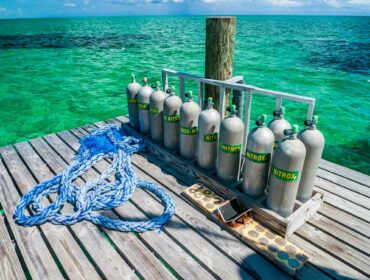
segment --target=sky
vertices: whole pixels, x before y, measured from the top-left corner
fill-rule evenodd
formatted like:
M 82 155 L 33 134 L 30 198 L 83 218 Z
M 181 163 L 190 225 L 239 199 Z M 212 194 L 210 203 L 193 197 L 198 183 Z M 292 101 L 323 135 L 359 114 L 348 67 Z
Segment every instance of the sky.
M 109 16 L 132 15 L 245 15 L 275 14 L 278 15 L 349 15 L 370 16 L 370 0 L 43 0 L 0 0 L 0 19 L 11 18 L 68 17 L 81 16 Z

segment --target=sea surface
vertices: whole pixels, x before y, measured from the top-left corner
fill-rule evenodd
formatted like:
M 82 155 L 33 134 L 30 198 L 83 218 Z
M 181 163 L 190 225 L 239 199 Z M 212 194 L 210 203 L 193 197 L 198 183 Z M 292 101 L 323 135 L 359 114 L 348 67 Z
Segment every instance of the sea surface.
M 205 17 L 149 17 L 116 17 L 0 20 L 0 146 L 110 118 L 127 113 L 127 106 L 124 94 L 126 85 L 130 80 L 131 73 L 135 73 L 140 79 L 146 75 L 151 83 L 161 78 L 161 69 L 166 68 L 204 75 L 205 29 Z M 326 136 L 326 145 L 323 157 L 328 160 L 370 174 L 370 22 L 370 17 L 312 17 L 290 16 L 237 16 L 237 26 L 234 75 L 243 75 L 247 83 L 265 88 L 299 94 L 316 98 L 315 112 L 320 118 L 319 128 Z M 286 102 L 286 118 L 293 123 L 303 124 L 307 107 L 293 102 Z M 260 113 L 267 113 L 270 118 L 274 107 L 274 99 L 255 96 L 253 100 L 252 113 L 253 119 Z M 195 84 L 187 83 L 187 89 L 195 89 Z

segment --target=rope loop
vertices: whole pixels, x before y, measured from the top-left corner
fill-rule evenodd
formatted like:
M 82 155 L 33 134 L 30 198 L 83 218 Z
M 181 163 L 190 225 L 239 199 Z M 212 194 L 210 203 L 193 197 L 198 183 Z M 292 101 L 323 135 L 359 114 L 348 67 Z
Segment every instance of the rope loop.
M 62 173 L 39 184 L 23 196 L 17 205 L 13 217 L 16 223 L 25 226 L 34 226 L 49 222 L 62 225 L 71 225 L 83 220 L 87 220 L 97 225 L 113 230 L 143 232 L 148 230 L 159 229 L 171 218 L 175 211 L 175 206 L 170 196 L 164 189 L 150 181 L 142 180 L 137 178 L 131 163 L 131 155 L 141 150 L 145 147 L 143 139 L 127 136 L 118 126 L 112 125 L 105 126 L 80 139 L 80 147 L 76 154 L 75 159 Z M 146 221 L 126 221 L 119 219 L 113 219 L 99 213 L 100 210 L 108 210 L 123 205 L 134 194 L 136 187 L 143 189 L 156 195 L 164 205 L 164 211 L 162 215 Z M 74 180 L 85 173 L 97 163 L 104 159 L 111 159 L 111 164 L 99 176 L 81 185 L 75 185 Z M 46 207 L 41 201 L 46 197 L 55 193 L 59 196 Z M 62 214 L 61 210 L 66 203 L 72 204 L 74 213 Z M 26 208 L 32 205 L 33 215 L 25 214 Z M 106 181 L 114 175 L 114 181 Z

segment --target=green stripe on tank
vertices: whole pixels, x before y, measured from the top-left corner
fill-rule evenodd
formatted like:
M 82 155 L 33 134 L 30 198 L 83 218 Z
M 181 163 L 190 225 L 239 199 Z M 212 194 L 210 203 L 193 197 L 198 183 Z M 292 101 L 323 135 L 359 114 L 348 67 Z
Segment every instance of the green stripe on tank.
M 277 168 L 276 166 L 272 166 L 272 174 L 278 179 L 288 182 L 293 182 L 297 181 L 299 173 L 299 171 L 297 170 L 293 171 L 289 171 Z
M 267 163 L 270 157 L 270 154 L 268 153 L 256 153 L 252 151 L 247 149 L 245 154 L 245 158 L 246 158 L 254 162 L 259 163 Z
M 218 139 L 218 133 L 216 132 L 217 133 L 212 133 L 204 134 L 204 138 L 203 136 L 204 142 L 216 142 Z
M 143 110 L 149 110 L 149 103 L 138 103 L 138 109 Z
M 128 98 L 128 103 L 131 104 L 137 104 L 138 102 L 139 101 L 135 98 Z
M 220 143 L 219 146 L 219 150 L 224 152 L 227 153 L 235 154 L 240 152 L 241 150 L 242 145 L 241 144 L 235 145 L 230 145 L 222 143 Z
M 198 132 L 198 127 L 182 127 L 184 126 L 180 127 L 180 133 L 186 135 L 196 135 Z
M 180 120 L 180 115 L 178 114 L 176 115 L 165 115 L 164 117 L 164 121 L 171 122 L 179 122 Z
M 153 114 L 158 114 L 159 112 L 159 108 L 158 108 L 152 107 L 154 108 L 150 108 L 150 113 Z

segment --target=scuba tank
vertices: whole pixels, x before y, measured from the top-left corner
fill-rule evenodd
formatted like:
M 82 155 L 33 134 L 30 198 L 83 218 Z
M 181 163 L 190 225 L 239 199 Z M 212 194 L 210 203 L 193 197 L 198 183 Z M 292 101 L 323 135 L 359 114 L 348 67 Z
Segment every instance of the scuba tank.
M 207 103 L 207 109 L 202 111 L 199 116 L 199 124 L 198 147 L 197 162 L 200 167 L 206 170 L 210 170 L 215 168 L 217 156 L 217 149 L 221 118 L 221 117 L 217 110 L 213 109 L 213 100 L 210 96 Z
M 163 105 L 163 111 L 164 117 L 163 115 L 164 127 L 164 146 L 170 149 L 174 150 L 179 147 L 179 132 L 180 112 L 180 108 L 182 104 L 181 98 L 175 95 L 174 88 L 173 86 L 171 89 L 167 89 L 166 92 L 169 95 L 165 99 Z
M 256 121 L 257 127 L 252 130 L 248 135 L 246 152 L 245 153 L 245 159 L 243 171 L 243 178 L 242 189 L 244 193 L 254 198 L 256 198 L 264 194 L 267 184 L 274 142 L 274 136 L 271 130 L 265 126 L 266 115 L 265 114 L 258 117 Z
M 305 120 L 305 129 L 301 131 L 298 137 L 304 144 L 307 152 L 298 191 L 297 199 L 303 202 L 305 202 L 311 198 L 318 168 L 324 147 L 325 141 L 323 134 L 317 129 L 316 130 L 316 125 L 318 121 L 318 116 L 314 116 L 312 120 Z
M 230 115 L 222 120 L 220 127 L 220 139 L 217 160 L 217 177 L 227 183 L 231 183 L 237 180 L 238 175 L 240 166 L 240 156 L 243 140 L 244 125 L 241 119 L 236 116 L 235 105 L 231 105 L 228 109 Z
M 139 90 L 139 92 L 137 96 L 138 101 L 139 121 L 139 127 L 141 132 L 147 135 L 150 131 L 150 126 L 149 105 L 149 99 L 152 92 L 152 88 L 147 85 L 147 79 L 145 76 L 143 79 L 144 86 Z
M 150 124 L 151 138 L 156 141 L 162 141 L 163 139 L 163 104 L 165 97 L 166 99 L 166 94 L 162 91 L 160 89 L 160 84 L 157 80 L 157 83 L 152 85 L 152 88 L 156 90 L 151 94 L 149 99 L 150 117 Z
M 186 159 L 193 159 L 196 155 L 197 145 L 198 123 L 198 118 L 201 110 L 198 104 L 193 101 L 192 91 L 185 94 L 185 98 L 187 98 L 187 102 L 183 103 L 180 109 L 180 155 Z
M 127 95 L 128 105 L 129 118 L 130 126 L 134 128 L 138 128 L 139 127 L 138 108 L 138 104 L 137 95 L 140 89 L 141 89 L 141 85 L 140 84 L 136 82 L 135 76 L 133 73 L 131 83 L 127 85 L 126 91 Z
M 288 217 L 293 211 L 297 194 L 302 171 L 306 153 L 306 149 L 304 145 L 297 137 L 298 125 L 294 125 L 292 129 L 286 129 L 284 132 L 285 136 L 289 136 L 279 142 L 277 148 L 275 149 L 272 161 L 271 172 L 269 179 L 269 186 L 267 198 L 267 207 L 284 217 Z
M 273 132 L 275 139 L 274 149 L 275 149 L 279 141 L 283 139 L 285 137 L 284 134 L 284 130 L 287 129 L 291 129 L 291 125 L 288 121 L 284 119 L 285 107 L 281 107 L 280 110 L 275 110 L 273 113 L 273 117 L 274 117 L 272 121 L 270 121 L 267 127 Z

